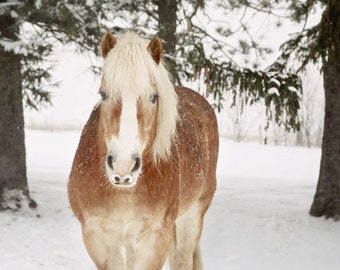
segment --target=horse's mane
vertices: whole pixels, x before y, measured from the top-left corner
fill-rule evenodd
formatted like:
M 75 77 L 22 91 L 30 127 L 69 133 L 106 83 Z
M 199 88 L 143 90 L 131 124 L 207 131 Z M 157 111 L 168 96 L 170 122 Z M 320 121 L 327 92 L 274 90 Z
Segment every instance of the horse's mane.
M 159 97 L 158 102 L 157 130 L 155 140 L 152 147 L 152 152 L 154 161 L 168 158 L 171 150 L 171 145 L 176 133 L 176 125 L 178 117 L 177 106 L 177 96 L 175 92 L 174 86 L 171 82 L 169 75 L 162 61 L 157 65 L 147 50 L 148 42 L 134 33 L 128 32 L 119 39 L 114 48 L 110 51 L 105 59 L 103 70 L 106 85 L 108 89 L 105 89 L 111 97 L 116 98 L 122 95 L 123 90 L 125 95 L 130 95 L 136 97 L 149 98 L 151 94 L 157 93 Z

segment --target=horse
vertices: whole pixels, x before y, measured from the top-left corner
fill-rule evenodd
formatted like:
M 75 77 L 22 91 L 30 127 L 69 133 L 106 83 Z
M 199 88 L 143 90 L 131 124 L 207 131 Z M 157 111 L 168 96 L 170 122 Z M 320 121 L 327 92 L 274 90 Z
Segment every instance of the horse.
M 97 103 L 83 129 L 75 155 L 68 183 L 68 194 L 71 207 L 76 217 L 81 223 L 82 235 L 86 250 L 98 270 L 160 270 L 167 262 L 171 270 L 196 270 L 203 269 L 199 243 L 202 230 L 204 216 L 212 201 L 216 188 L 216 170 L 219 140 L 216 116 L 211 106 L 202 95 L 188 88 L 174 86 L 163 60 L 163 43 L 157 35 L 150 42 L 133 32 L 127 32 L 117 39 L 108 31 L 101 40 L 101 52 L 104 59 L 100 89 L 101 100 Z

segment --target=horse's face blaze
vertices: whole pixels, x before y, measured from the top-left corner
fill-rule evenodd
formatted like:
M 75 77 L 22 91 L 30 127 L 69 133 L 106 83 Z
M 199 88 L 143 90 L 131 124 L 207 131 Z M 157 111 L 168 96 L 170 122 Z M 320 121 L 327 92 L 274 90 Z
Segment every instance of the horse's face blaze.
M 102 128 L 106 147 L 106 158 L 105 163 L 107 177 L 114 186 L 123 187 L 131 187 L 135 185 L 142 170 L 142 158 L 146 155 L 150 154 L 153 141 L 156 135 L 157 125 L 157 117 L 158 97 L 155 93 L 150 97 L 125 97 L 112 99 L 101 92 L 101 96 L 105 96 L 101 104 L 100 111 L 100 124 Z

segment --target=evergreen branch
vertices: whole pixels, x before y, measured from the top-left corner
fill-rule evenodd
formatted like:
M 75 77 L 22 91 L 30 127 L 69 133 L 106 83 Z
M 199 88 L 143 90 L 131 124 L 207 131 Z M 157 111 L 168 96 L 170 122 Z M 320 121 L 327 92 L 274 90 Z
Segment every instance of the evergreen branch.
M 278 58 L 271 66 L 282 71 L 287 70 L 289 60 L 293 58 L 298 59 L 301 64 L 297 67 L 295 72 L 298 73 L 304 70 L 307 64 L 311 62 L 316 63 L 318 60 L 320 55 L 326 58 L 326 53 L 320 45 L 320 24 L 305 30 L 300 33 L 296 34 L 289 40 L 284 43 L 280 46 L 281 54 Z
M 258 71 L 245 68 L 244 69 L 235 67 L 231 62 L 220 62 L 216 59 L 206 58 L 202 44 L 196 44 L 194 48 L 190 53 L 189 58 L 190 62 L 194 67 L 194 74 L 196 78 L 204 78 L 207 91 L 212 93 L 215 103 L 212 105 L 219 111 L 223 108 L 224 93 L 228 91 L 233 94 L 233 105 L 238 97 L 241 96 L 245 97 L 245 101 L 251 104 L 262 102 L 266 105 L 266 113 L 268 124 L 272 119 L 279 125 L 283 125 L 288 130 L 298 130 L 300 126 L 298 117 L 300 107 L 299 103 L 302 90 L 300 78 L 296 75 L 291 73 L 284 73 L 270 69 L 263 71 Z
M 237 63 L 230 57 L 228 53 L 226 53 L 224 49 L 222 44 L 231 48 L 236 51 L 241 52 L 240 50 L 232 46 L 231 45 L 220 40 L 219 40 L 197 25 L 191 24 L 192 26 L 192 28 L 196 28 L 198 30 L 205 36 L 209 38 L 214 41 L 217 47 L 222 53 L 225 57 L 235 64 Z

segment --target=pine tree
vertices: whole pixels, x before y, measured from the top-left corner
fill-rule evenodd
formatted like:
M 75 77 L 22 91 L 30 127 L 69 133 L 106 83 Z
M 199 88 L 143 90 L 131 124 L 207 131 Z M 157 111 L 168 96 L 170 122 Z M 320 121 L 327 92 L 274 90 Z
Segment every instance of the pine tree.
M 6 51 L 0 47 L 0 61 L 1 65 L 0 74 L 0 93 L 1 97 L 0 102 L 0 209 L 10 207 L 19 207 L 20 200 L 27 197 L 30 201 L 29 203 L 33 208 L 35 205 L 34 201 L 29 198 L 26 175 L 26 166 L 25 162 L 26 158 L 24 140 L 24 125 L 22 101 L 21 68 L 21 57 L 11 51 Z M 7 13 L 0 15 L 0 32 L 3 37 L 16 42 L 19 29 L 15 24 L 11 15 Z M 6 206 L 4 203 L 6 200 Z
M 98 44 L 104 30 L 101 23 L 107 19 L 105 14 L 112 13 L 115 9 L 114 3 L 99 1 L 40 0 L 40 1 L 26 0 L 28 1 L 1 1 L 0 6 L 0 90 L 1 97 L 0 102 L 0 210 L 9 209 L 19 209 L 25 200 L 30 207 L 36 207 L 35 201 L 30 198 L 27 182 L 23 108 L 23 104 L 36 109 L 42 104 L 51 103 L 50 94 L 46 88 L 54 83 L 51 80 L 51 70 L 54 66 L 48 61 L 48 56 L 52 53 L 54 44 L 59 43 L 63 44 L 72 42 L 78 45 L 79 51 L 90 50 L 96 52 Z
M 292 1 L 288 9 L 293 12 L 292 18 L 298 22 L 305 22 L 317 5 L 321 5 L 323 9 L 321 21 L 316 25 L 310 28 L 304 29 L 295 35 L 281 46 L 282 53 L 278 61 L 286 66 L 293 59 L 298 60 L 299 66 L 295 69 L 295 73 L 303 72 L 308 63 L 321 63 L 322 66 L 320 71 L 323 73 L 325 98 L 325 112 L 321 162 L 318 183 L 313 203 L 310 210 L 311 215 L 317 217 L 323 216 L 337 220 L 340 218 L 340 143 L 340 80 L 339 76 L 340 72 L 340 2 L 336 0 L 311 0 L 307 1 Z
M 317 188 L 313 203 L 311 207 L 310 214 L 317 217 L 323 216 L 337 220 L 340 218 L 340 128 L 340 30 L 340 2 L 336 0 L 331 0 L 327 1 L 322 1 L 326 6 L 320 23 L 316 26 L 315 33 L 315 43 L 311 47 L 307 58 L 303 62 L 312 61 L 316 61 L 317 57 L 322 58 L 324 80 L 325 102 L 325 108 L 324 129 L 322 147 L 322 153 L 320 171 Z
M 255 71 L 248 69 L 238 69 L 229 62 L 220 61 L 216 59 L 205 57 L 203 44 L 194 43 L 193 59 L 191 63 L 195 65 L 195 71 L 204 75 L 208 88 L 213 94 L 218 106 L 223 98 L 224 91 L 234 91 L 234 98 L 238 95 L 237 91 L 246 94 L 252 102 L 257 102 L 260 98 L 264 99 L 267 107 L 267 116 L 274 117 L 277 123 L 282 123 L 288 128 L 299 129 L 298 113 L 300 102 L 298 93 L 301 89 L 300 81 L 297 75 L 305 70 L 307 63 L 322 63 L 321 73 L 323 72 L 325 97 L 326 101 L 321 163 L 317 189 L 310 212 L 312 216 L 319 217 L 323 216 L 336 220 L 340 219 L 340 88 L 340 1 L 334 0 L 284 1 L 273 1 L 223 1 L 224 5 L 235 8 L 243 6 L 273 15 L 277 7 L 285 4 L 286 18 L 290 18 L 303 25 L 301 32 L 294 34 L 291 39 L 281 45 L 282 54 L 270 67 L 263 71 Z M 319 4 L 324 8 L 321 21 L 317 25 L 310 28 L 305 28 L 305 23 Z M 244 48 L 258 45 L 250 43 Z M 291 66 L 291 62 L 295 63 L 297 67 Z

